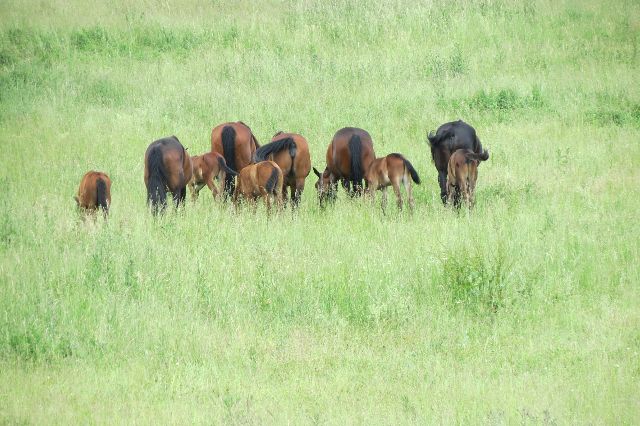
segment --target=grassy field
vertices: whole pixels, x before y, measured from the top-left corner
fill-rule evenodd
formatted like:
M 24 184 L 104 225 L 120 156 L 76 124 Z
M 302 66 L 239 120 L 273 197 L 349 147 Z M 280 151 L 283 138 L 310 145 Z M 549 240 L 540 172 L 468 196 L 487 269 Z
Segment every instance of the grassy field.
M 117 423 L 470 424 L 637 424 L 640 420 L 640 233 L 638 229 L 640 166 L 640 4 L 636 1 L 407 1 L 301 0 L 260 2 L 217 0 L 113 2 L 3 0 L 0 7 L 0 423 Z M 192 154 L 209 150 L 211 127 L 230 119 L 247 122 L 262 143 L 278 130 L 299 132 L 309 139 L 313 166 L 323 168 L 325 149 L 336 129 L 349 125 L 369 130 L 379 156 L 398 151 L 409 157 L 424 181 L 415 189 L 416 213 L 397 212 L 392 202 L 387 216 L 362 200 L 348 200 L 342 191 L 336 206 L 321 212 L 310 176 L 299 213 L 267 217 L 216 203 L 203 191 L 198 202 L 155 221 L 145 208 L 143 154 L 149 142 L 175 133 Z M 473 125 L 492 158 L 480 166 L 476 210 L 458 215 L 442 206 L 425 134 L 442 123 L 461 118 Z M 111 221 L 84 224 L 77 218 L 73 198 L 82 175 L 91 168 L 105 171 L 113 178 Z

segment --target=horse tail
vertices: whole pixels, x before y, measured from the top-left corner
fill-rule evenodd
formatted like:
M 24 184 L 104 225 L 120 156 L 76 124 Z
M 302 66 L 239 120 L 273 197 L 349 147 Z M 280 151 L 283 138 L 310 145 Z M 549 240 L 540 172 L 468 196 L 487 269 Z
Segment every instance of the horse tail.
M 465 152 L 465 159 L 468 164 L 471 161 L 485 161 L 489 158 L 489 154 L 488 151 L 484 150 L 482 153 L 470 152 L 469 151 Z
M 234 176 L 238 174 L 237 172 L 227 166 L 226 162 L 224 158 L 225 157 L 218 157 L 218 161 L 219 167 L 223 170 L 229 175 Z
M 434 148 L 449 138 L 454 136 L 454 134 L 452 130 L 448 129 L 438 134 L 439 133 L 434 134 L 430 132 L 427 137 L 430 144 Z
M 236 133 L 235 129 L 231 126 L 225 126 L 222 131 L 221 139 L 222 137 L 223 156 L 227 165 L 233 170 L 237 169 L 235 161 L 235 145 Z M 226 192 L 231 193 L 233 189 L 233 183 L 234 175 L 227 174 L 225 178 L 224 187 Z
M 405 166 L 408 170 L 410 174 L 412 179 L 416 184 L 420 184 L 421 182 L 419 176 L 417 172 L 410 162 L 405 158 L 403 156 L 403 161 Z
M 104 214 L 108 214 L 109 206 L 107 202 L 107 188 L 105 180 L 99 177 L 96 182 L 96 194 L 97 198 L 96 205 L 103 210 Z
M 147 199 L 153 207 L 155 213 L 157 213 L 157 208 L 158 204 L 164 206 L 166 203 L 166 173 L 164 169 L 163 158 L 161 147 L 156 145 L 157 146 L 152 147 L 147 158 L 147 165 L 149 173 L 149 178 L 147 186 L 148 195 Z
M 294 141 L 292 137 L 288 137 L 266 144 L 261 147 L 255 152 L 255 156 L 256 162 L 265 161 L 269 155 L 279 152 L 287 148 L 291 157 L 294 158 L 296 154 L 296 146 Z
M 273 167 L 271 174 L 265 185 L 266 192 L 270 194 L 274 192 L 274 188 L 276 188 L 279 179 L 278 178 L 279 173 L 277 172 L 279 171 L 277 167 Z
M 361 139 L 359 135 L 352 135 L 348 143 L 348 148 L 351 158 L 351 181 L 356 182 L 361 182 L 364 176 L 364 173 L 362 161 L 362 143 Z
M 475 146 L 476 144 L 474 151 L 479 154 L 479 155 L 478 159 L 481 161 L 485 161 L 489 159 L 489 154 L 488 150 L 483 149 L 482 145 L 479 139 L 476 134 L 475 139 Z

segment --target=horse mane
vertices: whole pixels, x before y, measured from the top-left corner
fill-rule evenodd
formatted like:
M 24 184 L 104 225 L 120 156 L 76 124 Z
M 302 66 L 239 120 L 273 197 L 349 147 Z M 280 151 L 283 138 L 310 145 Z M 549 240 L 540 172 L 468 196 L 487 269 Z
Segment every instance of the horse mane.
M 265 161 L 269 155 L 279 152 L 285 149 L 289 149 L 289 153 L 292 158 L 295 157 L 296 151 L 296 147 L 295 142 L 292 137 L 287 137 L 264 145 L 258 149 L 255 153 L 255 158 L 256 162 Z
M 364 173 L 362 161 L 362 142 L 360 136 L 354 133 L 351 137 L 348 143 L 348 148 L 351 158 L 351 182 L 361 182 L 364 176 Z
M 273 191 L 276 185 L 278 178 L 278 169 L 275 167 L 273 167 L 271 174 L 269 178 L 265 184 L 265 188 L 268 193 L 273 193 Z

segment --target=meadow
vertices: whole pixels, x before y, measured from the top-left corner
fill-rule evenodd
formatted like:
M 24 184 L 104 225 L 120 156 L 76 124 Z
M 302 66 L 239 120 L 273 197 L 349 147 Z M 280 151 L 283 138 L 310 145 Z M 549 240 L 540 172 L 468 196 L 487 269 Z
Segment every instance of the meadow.
M 440 1 L 270 0 L 264 2 L 209 0 L 84 2 L 77 0 L 2 0 L 0 10 L 0 424 L 134 423 L 331 424 L 637 424 L 640 420 L 640 233 L 638 229 L 640 165 L 640 4 L 633 0 Z M 193 155 L 210 150 L 210 129 L 221 122 L 239 120 L 248 123 L 262 144 L 278 130 L 299 132 L 309 140 L 313 165 L 323 169 L 326 148 L 336 130 L 349 125 L 364 128 L 372 135 L 377 156 L 400 151 L 414 164 L 424 183 L 414 187 L 415 213 L 397 212 L 392 201 L 386 214 L 363 200 L 349 200 L 342 190 L 335 207 L 319 209 L 312 175 L 308 178 L 300 210 L 268 217 L 214 202 L 204 189 L 198 201 L 155 220 L 147 211 L 143 172 L 143 153 L 152 140 L 175 134 Z M 480 166 L 475 210 L 456 213 L 442 206 L 425 134 L 458 117 L 473 125 L 492 157 Z M 113 180 L 111 220 L 83 223 L 76 214 L 73 198 L 82 175 L 91 168 L 107 172 Z

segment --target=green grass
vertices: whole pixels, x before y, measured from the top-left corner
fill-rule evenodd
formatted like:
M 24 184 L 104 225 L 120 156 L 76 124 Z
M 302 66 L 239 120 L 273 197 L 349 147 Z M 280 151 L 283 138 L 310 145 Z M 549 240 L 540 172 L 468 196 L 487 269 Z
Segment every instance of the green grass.
M 267 3 L 183 0 L 179 2 L 110 3 L 5 1 L 0 9 L 0 423 L 311 423 L 636 424 L 640 419 L 640 267 L 640 234 L 637 229 L 640 188 L 640 75 L 640 6 L 633 1 L 443 2 L 271 1 Z M 417 206 L 413 216 L 390 205 L 387 216 L 362 200 L 350 200 L 341 192 L 336 206 L 321 212 L 310 176 L 298 215 L 287 212 L 268 218 L 214 203 L 203 190 L 199 202 L 155 220 L 147 213 L 142 175 L 144 150 L 152 140 L 175 133 L 193 154 L 209 150 L 211 127 L 230 119 L 247 122 L 262 143 L 278 130 L 301 132 L 309 140 L 313 166 L 323 168 L 326 146 L 337 128 L 356 125 L 370 131 L 378 155 L 401 151 L 412 161 L 424 183 L 414 188 Z M 492 157 L 480 167 L 476 209 L 458 214 L 442 207 L 425 133 L 457 117 L 473 124 Z M 76 216 L 73 197 L 83 173 L 94 168 L 111 175 L 113 201 L 110 222 L 84 223 Z

